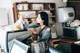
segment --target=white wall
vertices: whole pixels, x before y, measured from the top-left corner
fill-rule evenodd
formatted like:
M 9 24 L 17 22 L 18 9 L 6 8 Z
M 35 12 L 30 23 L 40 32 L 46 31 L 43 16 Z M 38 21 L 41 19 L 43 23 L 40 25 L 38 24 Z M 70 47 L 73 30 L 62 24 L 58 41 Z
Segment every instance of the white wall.
M 13 9 L 12 11 L 13 3 L 22 1 L 20 0 L 0 0 L 0 8 L 6 8 L 9 13 L 9 24 L 13 24 L 14 22 L 13 15 L 13 11 L 12 13 Z M 56 8 L 66 6 L 66 3 L 62 2 L 62 0 L 26 0 L 29 2 L 51 2 L 56 3 Z M 58 35 L 62 35 L 62 27 L 60 23 L 58 23 L 59 27 L 57 26 L 58 31 Z
M 0 8 L 0 27 L 7 25 L 8 25 L 8 21 L 7 10 L 4 8 Z
M 13 18 L 12 14 L 13 16 L 12 11 L 12 1 L 10 0 L 0 0 L 0 8 L 6 8 L 6 9 L 9 14 L 9 18 L 8 16 L 9 20 L 9 24 L 12 24 L 13 22 Z

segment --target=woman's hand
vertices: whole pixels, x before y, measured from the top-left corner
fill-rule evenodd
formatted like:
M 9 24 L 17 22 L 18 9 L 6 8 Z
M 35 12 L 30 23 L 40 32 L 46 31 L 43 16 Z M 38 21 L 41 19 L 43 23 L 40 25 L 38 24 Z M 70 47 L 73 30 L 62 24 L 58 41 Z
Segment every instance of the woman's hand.
M 35 34 L 36 32 L 36 30 L 32 28 L 31 27 L 28 31 L 32 34 Z
M 32 34 L 37 34 L 37 29 L 32 28 L 31 30 Z
M 29 34 L 32 34 L 32 29 L 31 28 L 27 30 L 31 33 Z

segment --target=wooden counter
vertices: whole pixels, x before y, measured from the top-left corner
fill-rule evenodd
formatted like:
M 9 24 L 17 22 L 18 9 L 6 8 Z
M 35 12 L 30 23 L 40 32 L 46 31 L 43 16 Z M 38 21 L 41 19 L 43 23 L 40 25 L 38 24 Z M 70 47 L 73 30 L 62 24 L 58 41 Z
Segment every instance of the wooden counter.
M 78 40 L 71 39 L 67 39 L 66 37 L 66 39 L 62 38 L 63 39 L 59 38 L 61 39 L 54 39 L 50 40 L 54 43 L 55 42 L 60 42 L 71 43 L 78 41 Z

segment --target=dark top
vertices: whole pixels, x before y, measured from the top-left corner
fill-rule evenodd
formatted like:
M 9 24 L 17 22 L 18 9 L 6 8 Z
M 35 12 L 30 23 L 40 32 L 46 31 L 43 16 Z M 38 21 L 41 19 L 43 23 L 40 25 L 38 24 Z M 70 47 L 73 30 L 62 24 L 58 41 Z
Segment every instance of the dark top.
M 48 41 L 51 37 L 51 31 L 49 27 L 47 26 L 45 26 L 39 33 L 39 40 L 37 41 Z

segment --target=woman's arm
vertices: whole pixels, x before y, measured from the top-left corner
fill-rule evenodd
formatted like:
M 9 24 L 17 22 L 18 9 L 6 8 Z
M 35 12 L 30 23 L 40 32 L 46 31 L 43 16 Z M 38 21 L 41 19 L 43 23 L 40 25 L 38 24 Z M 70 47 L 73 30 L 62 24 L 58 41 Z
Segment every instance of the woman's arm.
M 39 27 L 36 22 L 29 24 L 25 23 L 24 26 L 26 29 L 32 28 L 36 28 Z

